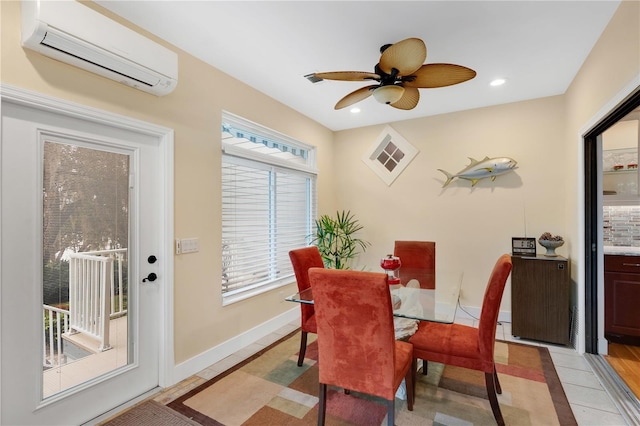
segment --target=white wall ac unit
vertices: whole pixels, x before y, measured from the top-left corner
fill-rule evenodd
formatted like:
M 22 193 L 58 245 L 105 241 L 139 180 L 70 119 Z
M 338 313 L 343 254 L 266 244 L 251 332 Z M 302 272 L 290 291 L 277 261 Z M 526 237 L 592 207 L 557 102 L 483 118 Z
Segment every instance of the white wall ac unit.
M 176 53 L 130 29 L 112 20 L 92 9 L 75 1 L 63 1 L 30 0 L 22 2 L 22 44 L 26 47 L 63 62 L 68 63 L 135 88 L 158 96 L 165 95 L 173 91 L 177 84 L 178 72 L 178 62 Z

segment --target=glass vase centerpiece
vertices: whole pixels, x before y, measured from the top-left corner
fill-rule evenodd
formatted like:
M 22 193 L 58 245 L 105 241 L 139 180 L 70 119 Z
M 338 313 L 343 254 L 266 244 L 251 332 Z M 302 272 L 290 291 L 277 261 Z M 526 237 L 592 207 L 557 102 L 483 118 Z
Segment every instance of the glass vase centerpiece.
M 401 281 L 400 282 L 399 270 L 401 266 L 401 262 L 400 258 L 395 256 L 389 253 L 386 257 L 382 258 L 380 262 L 380 266 L 384 269 L 387 275 L 388 284 L 391 286 L 395 285 L 399 285 Z

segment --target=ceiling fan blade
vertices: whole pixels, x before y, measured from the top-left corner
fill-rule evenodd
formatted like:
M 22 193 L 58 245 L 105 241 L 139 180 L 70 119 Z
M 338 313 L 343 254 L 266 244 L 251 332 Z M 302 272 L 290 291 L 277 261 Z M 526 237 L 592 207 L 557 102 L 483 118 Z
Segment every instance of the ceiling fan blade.
M 400 76 L 411 75 L 425 62 L 427 52 L 426 47 L 423 41 L 417 38 L 408 38 L 392 45 L 384 50 L 381 56 L 379 63 L 380 69 L 386 73 L 391 74 L 392 68 L 398 69 Z
M 416 107 L 419 101 L 420 97 L 419 90 L 416 88 L 410 87 L 406 87 L 402 97 L 396 102 L 389 105 L 395 108 L 404 110 L 408 110 L 412 109 Z
M 330 72 L 314 73 L 313 76 L 326 80 L 353 81 L 380 80 L 380 76 L 374 73 L 367 72 L 351 71 L 339 71 L 337 72 Z
M 402 83 L 404 87 L 427 88 L 434 88 L 448 86 L 458 84 L 476 77 L 476 72 L 469 68 L 459 65 L 440 63 L 426 64 L 422 66 L 415 72 L 412 75 L 416 77 L 413 81 L 405 81 Z
M 334 108 L 336 110 L 344 108 L 363 100 L 371 96 L 373 92 L 372 89 L 378 87 L 377 85 L 372 85 L 370 86 L 366 86 L 352 92 L 348 94 L 339 101 L 337 103 Z

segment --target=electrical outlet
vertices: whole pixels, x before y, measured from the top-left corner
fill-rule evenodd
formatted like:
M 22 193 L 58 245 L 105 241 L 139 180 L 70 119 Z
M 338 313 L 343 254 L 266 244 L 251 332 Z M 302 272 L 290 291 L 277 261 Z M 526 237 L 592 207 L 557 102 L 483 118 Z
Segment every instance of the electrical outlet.
M 182 253 L 182 246 L 181 241 L 180 239 L 176 239 L 175 242 L 175 253 L 178 255 Z

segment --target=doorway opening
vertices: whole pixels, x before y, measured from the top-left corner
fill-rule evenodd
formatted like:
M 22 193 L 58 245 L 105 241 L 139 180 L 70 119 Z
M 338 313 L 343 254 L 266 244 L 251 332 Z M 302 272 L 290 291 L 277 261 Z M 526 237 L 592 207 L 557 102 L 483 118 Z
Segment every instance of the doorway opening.
M 585 352 L 594 355 L 605 370 L 624 391 L 620 395 L 629 397 L 635 406 L 639 406 L 640 383 L 635 383 L 640 375 L 640 355 L 634 360 L 635 353 L 640 353 L 640 324 L 635 313 L 627 318 L 623 318 L 625 306 L 633 298 L 640 298 L 640 262 L 624 260 L 634 258 L 634 249 L 640 257 L 640 238 L 634 238 L 635 223 L 629 218 L 636 214 L 640 217 L 640 191 L 638 187 L 638 146 L 640 114 L 640 87 L 636 87 L 627 97 L 584 136 L 585 208 Z M 632 140 L 631 145 L 625 145 L 620 142 L 624 138 Z M 637 263 L 637 270 L 628 271 L 624 268 L 633 268 Z M 624 131 L 625 137 L 619 137 Z

